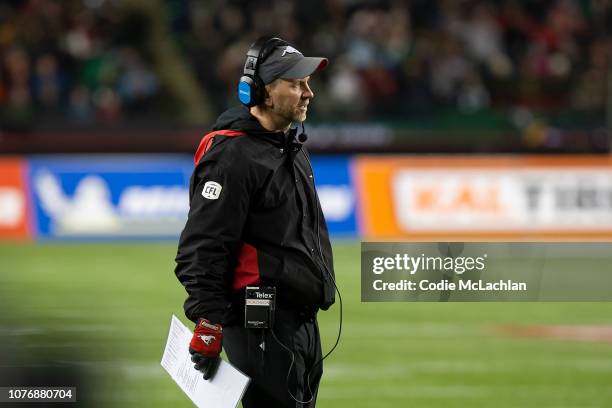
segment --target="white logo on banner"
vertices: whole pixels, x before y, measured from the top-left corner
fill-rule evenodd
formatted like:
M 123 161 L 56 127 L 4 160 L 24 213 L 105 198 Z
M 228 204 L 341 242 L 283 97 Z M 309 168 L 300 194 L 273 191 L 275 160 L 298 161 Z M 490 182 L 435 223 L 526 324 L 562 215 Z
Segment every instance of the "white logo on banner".
M 35 188 L 39 198 L 41 206 L 46 213 L 52 217 L 58 232 L 85 233 L 106 233 L 117 230 L 119 226 L 119 220 L 111 201 L 111 193 L 105 180 L 96 175 L 88 175 L 79 182 L 72 197 L 68 197 L 64 192 L 58 178 L 51 173 L 43 171 L 35 176 Z
M 222 189 L 222 186 L 218 183 L 211 181 L 209 181 L 205 183 L 205 184 L 202 191 L 202 195 L 203 197 L 208 199 L 215 200 L 219 198 L 220 193 Z
M 351 214 L 354 208 L 355 202 L 353 193 L 350 186 L 346 185 L 323 185 L 317 188 L 322 209 L 325 217 L 328 221 L 339 222 L 345 221 Z
M 14 188 L 0 188 L 0 226 L 5 227 L 13 227 L 19 224 L 23 217 L 24 209 L 24 199 L 20 191 Z
M 63 189 L 60 178 L 55 174 L 42 169 L 34 176 L 34 188 L 42 210 L 50 219 L 52 233 L 61 236 L 93 235 L 100 236 L 138 236 L 175 234 L 179 232 L 188 211 L 188 190 L 180 185 L 152 185 L 146 186 L 132 185 L 125 188 L 119 193 L 117 204 L 113 202 L 111 189 L 108 181 L 98 175 L 88 174 L 79 180 L 73 193 L 68 195 Z

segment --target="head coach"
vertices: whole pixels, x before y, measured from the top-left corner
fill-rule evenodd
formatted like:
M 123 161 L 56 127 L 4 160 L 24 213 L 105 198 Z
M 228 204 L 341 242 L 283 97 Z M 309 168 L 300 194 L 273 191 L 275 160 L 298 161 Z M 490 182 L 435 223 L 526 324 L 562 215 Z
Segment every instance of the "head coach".
M 185 315 L 197 325 L 189 347 L 195 366 L 208 380 L 214 376 L 222 346 L 231 363 L 249 376 L 251 382 L 243 398 L 244 408 L 279 407 L 314 407 L 322 371 L 321 346 L 316 317 L 319 309 L 327 310 L 335 301 L 335 282 L 331 247 L 327 228 L 315 188 L 313 171 L 308 154 L 303 145 L 306 135 L 296 126 L 304 121 L 314 94 L 309 84 L 310 76 L 327 65 L 327 59 L 307 57 L 285 41 L 274 37 L 261 37 L 249 48 L 238 88 L 238 97 L 243 106 L 229 110 L 220 115 L 211 131 L 203 137 L 195 156 L 195 169 L 190 181 L 190 211 L 179 241 L 175 272 L 188 294 L 185 306 Z

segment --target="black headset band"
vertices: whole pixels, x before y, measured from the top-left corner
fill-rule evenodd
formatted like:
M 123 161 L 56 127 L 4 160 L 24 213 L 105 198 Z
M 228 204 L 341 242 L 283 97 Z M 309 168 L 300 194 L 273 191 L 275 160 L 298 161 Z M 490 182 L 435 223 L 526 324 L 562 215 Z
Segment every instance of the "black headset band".
M 285 41 L 277 37 L 268 36 L 264 36 L 259 38 L 252 44 L 247 53 L 247 57 L 243 71 L 243 75 L 248 76 L 255 77 L 257 73 L 257 69 L 259 65 L 270 53 L 278 44 L 285 44 Z M 273 42 L 275 46 L 271 46 Z

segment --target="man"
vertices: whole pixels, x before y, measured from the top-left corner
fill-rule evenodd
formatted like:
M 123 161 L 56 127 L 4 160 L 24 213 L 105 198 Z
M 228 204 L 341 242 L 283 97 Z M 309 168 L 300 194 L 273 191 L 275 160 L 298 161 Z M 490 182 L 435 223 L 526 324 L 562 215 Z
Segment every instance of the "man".
M 310 76 L 327 65 L 327 59 L 307 57 L 279 38 L 261 38 L 250 47 L 239 87 L 239 98 L 245 107 L 229 109 L 219 117 L 211 132 L 204 137 L 196 153 L 196 166 L 190 182 L 190 209 L 188 219 L 180 238 L 175 273 L 188 292 L 185 308 L 186 316 L 197 324 L 190 347 L 196 369 L 203 371 L 205 379 L 213 379 L 222 345 L 230 362 L 250 377 L 251 382 L 243 398 L 243 408 L 280 407 L 314 407 L 319 382 L 322 374 L 321 347 L 316 317 L 318 309 L 327 310 L 335 301 L 335 284 L 331 248 L 327 228 L 315 189 L 313 173 L 307 153 L 302 145 L 306 137 L 291 126 L 306 119 L 309 104 L 314 96 L 309 84 Z M 275 287 L 276 307 L 272 329 L 245 328 L 245 290 L 247 286 Z

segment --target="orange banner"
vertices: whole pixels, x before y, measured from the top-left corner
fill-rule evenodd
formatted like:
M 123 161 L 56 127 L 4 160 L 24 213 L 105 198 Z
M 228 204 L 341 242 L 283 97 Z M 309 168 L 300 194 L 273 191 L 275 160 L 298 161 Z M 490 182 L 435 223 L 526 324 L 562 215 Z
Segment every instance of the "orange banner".
M 573 239 L 604 240 L 612 239 L 612 158 L 591 156 L 571 157 L 504 156 L 494 157 L 441 156 L 419 157 L 360 156 L 356 158 L 353 168 L 353 177 L 358 190 L 361 233 L 365 239 L 379 240 L 392 239 L 415 240 L 569 240 Z
M 26 191 L 26 167 L 25 160 L 17 158 L 2 158 L 0 161 L 0 238 L 5 239 L 26 239 L 30 237 L 30 229 L 28 213 L 28 203 Z

